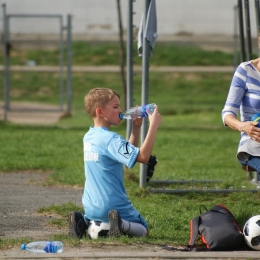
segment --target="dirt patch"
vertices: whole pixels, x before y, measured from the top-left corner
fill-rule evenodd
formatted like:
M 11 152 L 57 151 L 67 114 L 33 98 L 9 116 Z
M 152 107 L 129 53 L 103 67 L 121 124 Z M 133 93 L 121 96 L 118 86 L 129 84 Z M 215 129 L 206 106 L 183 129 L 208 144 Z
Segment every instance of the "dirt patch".
M 50 215 L 42 215 L 37 213 L 37 210 L 42 207 L 47 207 L 53 205 L 60 205 L 71 202 L 82 207 L 81 202 L 82 188 L 75 188 L 51 187 L 39 185 L 39 182 L 44 182 L 46 175 L 44 174 L 31 172 L 33 173 L 0 173 L 0 238 L 31 237 L 35 240 L 46 239 L 57 233 L 61 233 L 68 234 L 67 228 L 61 230 L 48 225 L 48 222 L 56 216 Z
M 50 125 L 58 122 L 66 113 L 66 112 L 57 105 L 41 104 L 33 102 L 10 102 L 10 108 L 5 114 L 4 107 L 4 103 L 0 101 L 0 120 L 6 120 L 10 122 L 20 124 L 43 125 Z

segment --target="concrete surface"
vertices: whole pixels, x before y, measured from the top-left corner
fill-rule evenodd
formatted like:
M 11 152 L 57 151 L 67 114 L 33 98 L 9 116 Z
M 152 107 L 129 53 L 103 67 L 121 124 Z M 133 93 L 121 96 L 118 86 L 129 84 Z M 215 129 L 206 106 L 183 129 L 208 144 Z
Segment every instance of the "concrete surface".
M 87 248 L 78 250 L 74 249 L 67 250 L 64 248 L 64 253 L 54 254 L 47 254 L 33 253 L 25 251 L 0 251 L 0 259 L 187 259 L 185 260 L 194 259 L 229 259 L 236 260 L 234 259 L 243 260 L 256 259 L 260 259 L 260 251 L 238 251 L 216 252 L 182 252 L 174 250 L 167 250 L 160 248 L 154 248 L 154 251 L 150 251 L 137 249 L 136 251 L 128 251 L 126 245 L 126 251 L 121 251 L 123 250 L 118 251 L 116 246 L 114 251 L 106 251 L 104 247 L 102 251 Z
M 223 72 L 234 72 L 234 66 L 150 66 L 149 69 L 152 72 L 185 72 L 183 73 L 191 72 L 189 73 L 206 72 L 216 73 Z M 95 72 L 120 72 L 120 66 L 72 66 L 72 72 L 75 73 L 80 72 L 78 73 Z M 16 65 L 18 66 L 11 66 L 10 69 L 11 72 L 29 72 L 33 71 L 40 72 L 59 72 L 60 68 L 56 66 L 22 66 Z M 133 67 L 133 71 L 137 73 L 142 73 L 142 66 L 137 66 L 137 65 Z M 0 71 L 3 71 L 3 66 L 0 65 Z M 66 70 L 66 68 L 63 69 Z
M 61 111 L 58 105 L 42 104 L 34 102 L 20 102 L 10 101 L 10 111 L 9 109 L 5 115 L 4 106 L 4 102 L 0 100 L 0 121 L 6 119 L 12 123 L 22 124 L 45 125 L 51 125 L 57 122 L 65 115 L 65 111 Z

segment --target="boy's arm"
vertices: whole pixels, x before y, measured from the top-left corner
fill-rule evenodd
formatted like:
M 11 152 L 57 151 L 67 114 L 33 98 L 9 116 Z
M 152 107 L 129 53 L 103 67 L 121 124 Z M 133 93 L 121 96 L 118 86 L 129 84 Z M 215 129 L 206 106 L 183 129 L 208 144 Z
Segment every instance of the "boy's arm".
M 142 145 L 141 145 L 139 153 L 137 157 L 136 161 L 142 163 L 147 163 L 149 159 L 152 152 L 156 136 L 157 131 L 162 119 L 161 115 L 158 112 L 158 108 L 156 105 L 156 107 L 152 115 L 151 115 L 149 111 L 147 111 L 149 117 L 150 125 L 145 139 Z
M 141 118 L 135 118 L 137 119 L 133 119 L 132 124 L 132 129 L 130 137 L 128 141 L 132 144 L 137 147 L 139 143 L 139 140 L 141 128 L 143 119 Z

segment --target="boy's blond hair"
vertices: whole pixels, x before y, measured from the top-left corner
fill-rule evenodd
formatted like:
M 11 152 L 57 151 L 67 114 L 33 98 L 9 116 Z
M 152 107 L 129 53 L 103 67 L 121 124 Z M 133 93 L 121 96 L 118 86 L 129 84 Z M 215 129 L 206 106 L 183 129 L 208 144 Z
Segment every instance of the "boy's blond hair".
M 87 112 L 92 118 L 96 116 L 96 108 L 100 107 L 101 108 L 105 107 L 105 106 L 110 100 L 116 96 L 120 99 L 120 98 L 119 94 L 115 91 L 108 88 L 95 88 L 91 90 L 90 90 L 88 94 L 85 96 L 84 100 L 85 108 Z

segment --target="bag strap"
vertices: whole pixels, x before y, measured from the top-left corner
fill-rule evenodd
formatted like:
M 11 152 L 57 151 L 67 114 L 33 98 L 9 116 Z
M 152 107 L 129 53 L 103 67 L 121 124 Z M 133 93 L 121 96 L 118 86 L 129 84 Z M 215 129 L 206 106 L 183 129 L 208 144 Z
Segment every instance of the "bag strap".
M 189 243 L 187 247 L 188 251 L 189 251 L 193 250 L 193 247 L 195 243 L 195 241 L 199 233 L 199 228 L 200 216 L 193 218 L 190 222 L 190 238 Z
M 202 208 L 204 208 L 204 211 L 207 212 L 209 210 L 205 207 L 207 206 L 201 205 L 200 204 L 199 211 L 201 215 L 202 213 Z
M 199 233 L 199 225 L 201 221 L 201 217 L 199 216 L 198 216 L 194 218 L 190 221 L 190 238 L 189 243 L 187 247 L 188 252 L 189 251 L 192 251 L 195 243 L 195 241 Z M 208 210 L 204 205 L 200 205 L 199 210 L 200 216 L 202 213 L 202 209 L 207 212 Z

